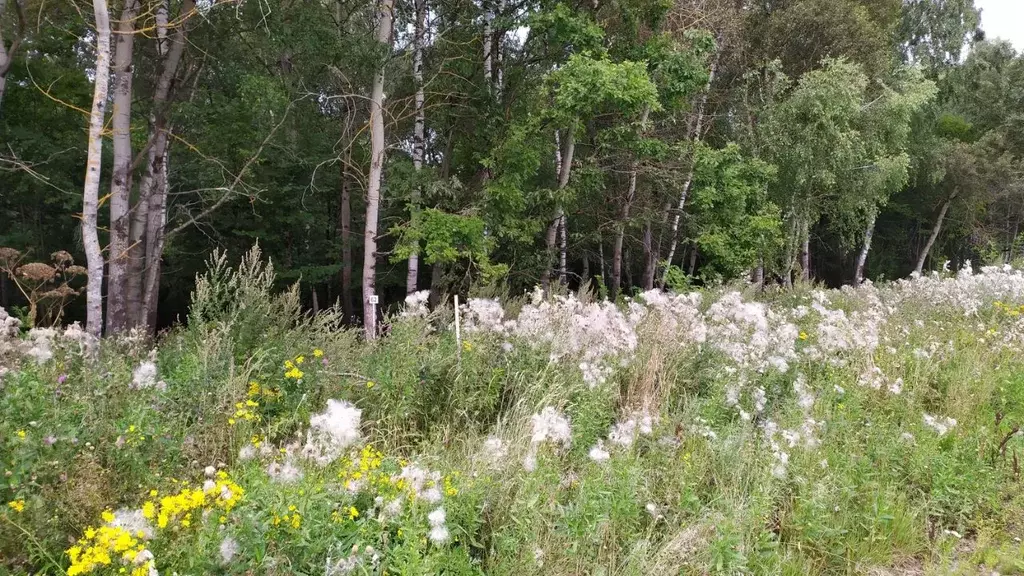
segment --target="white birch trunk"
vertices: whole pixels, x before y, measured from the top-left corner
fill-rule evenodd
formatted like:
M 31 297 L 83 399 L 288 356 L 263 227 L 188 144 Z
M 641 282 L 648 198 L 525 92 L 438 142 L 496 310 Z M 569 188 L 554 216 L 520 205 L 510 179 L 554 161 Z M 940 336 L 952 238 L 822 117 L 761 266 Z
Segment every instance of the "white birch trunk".
M 493 13 L 489 5 L 489 0 L 484 0 L 485 5 L 483 41 L 484 62 L 483 60 L 485 84 L 489 92 L 493 86 L 492 41 L 493 32 L 492 28 L 493 22 Z
M 802 280 L 806 281 L 810 281 L 810 248 L 809 239 L 810 225 L 809 221 L 806 220 L 802 222 L 801 237 L 801 250 L 800 254 L 801 260 L 801 270 Z
M 931 233 L 919 257 L 914 270 L 915 274 L 921 274 L 926 260 L 940 232 L 946 215 L 951 204 L 959 192 L 954 190 L 954 193 L 943 203 Z
M 3 28 L 2 23 L 6 14 L 7 4 L 7 0 L 0 0 L 0 110 L 2 110 L 2 102 L 5 91 L 7 75 L 12 65 L 15 56 L 23 39 L 25 33 L 26 23 L 24 8 L 20 0 L 13 0 L 17 21 L 17 27 L 15 35 L 9 47 L 3 37 Z
M 364 239 L 364 257 L 362 275 L 363 309 L 365 334 L 368 341 L 376 338 L 376 318 L 375 309 L 377 297 L 375 291 L 376 253 L 376 241 L 379 211 L 381 181 L 385 150 L 383 112 L 384 62 L 375 74 L 370 99 L 370 116 L 371 160 L 367 185 L 367 200 Z M 377 41 L 381 44 L 387 46 L 390 53 L 391 41 L 393 0 L 380 0 L 378 7 Z
M 88 275 L 86 294 L 87 319 L 86 330 L 95 337 L 101 336 L 103 325 L 103 312 L 102 293 L 104 262 L 98 235 L 98 197 L 102 158 L 102 134 L 109 83 L 110 65 L 110 37 L 109 14 L 106 0 L 93 0 L 96 30 L 96 61 L 94 91 L 89 127 L 87 164 L 83 194 L 83 209 L 82 230 L 84 249 L 86 255 Z
M 559 132 L 556 131 L 556 159 L 559 167 L 558 180 L 558 191 L 564 190 L 570 178 L 575 146 L 575 137 L 573 129 L 569 127 L 564 142 L 564 151 L 560 150 L 561 141 Z M 552 276 L 557 238 L 565 215 L 563 206 L 558 204 L 555 215 L 548 227 L 546 238 L 546 269 L 542 277 L 542 287 L 546 293 Z
M 423 74 L 423 58 L 426 6 L 426 0 L 415 0 L 416 20 L 413 40 L 414 44 L 413 75 L 416 86 L 415 103 L 415 115 L 413 153 L 414 170 L 418 176 L 422 170 L 425 147 L 425 100 Z M 417 246 L 409 256 L 406 284 L 406 292 L 410 294 L 417 291 L 418 284 L 419 255 Z M 413 218 L 418 211 L 421 194 L 418 187 L 413 193 L 412 206 Z
M 127 284 L 128 262 L 127 251 L 130 233 L 129 213 L 132 184 L 131 106 L 132 98 L 134 26 L 139 10 L 139 0 L 125 0 L 115 42 L 112 71 L 114 75 L 112 120 L 113 168 L 110 189 L 110 232 L 109 236 L 106 329 L 108 334 L 120 333 L 127 325 Z
M 168 125 L 167 117 L 173 85 L 185 48 L 187 20 L 195 9 L 195 0 L 183 0 L 179 17 L 181 22 L 169 40 L 161 41 L 161 37 L 166 38 L 166 25 L 161 32 L 158 17 L 158 52 L 164 56 L 152 99 L 152 110 L 149 120 L 149 138 L 153 141 L 147 153 L 145 169 L 140 180 L 138 199 L 132 211 L 129 245 L 127 253 L 128 267 L 126 295 L 128 314 L 128 326 L 136 327 L 146 326 L 151 332 L 156 328 L 148 323 L 155 313 L 146 309 L 147 294 L 159 290 L 159 263 L 164 245 L 166 209 L 166 178 L 168 173 L 166 165 L 171 129 Z M 156 288 L 150 288 L 146 281 L 155 266 Z M 155 306 L 155 300 L 150 296 L 151 306 Z M 151 214 L 156 209 L 160 214 Z
M 857 258 L 854 277 L 854 286 L 859 286 L 862 282 L 864 278 L 864 272 L 866 261 L 870 248 L 875 226 L 876 214 L 872 213 L 866 227 L 863 244 Z
M 631 207 L 635 197 L 638 173 L 638 163 L 635 159 L 631 164 L 628 180 L 626 197 L 622 207 L 619 221 L 616 226 L 616 234 L 613 246 L 612 276 L 610 284 L 610 299 L 614 301 L 617 297 L 621 284 L 622 251 L 624 240 L 624 232 L 630 216 Z M 641 137 L 643 133 L 643 128 L 649 117 L 650 110 L 649 106 L 645 106 L 641 118 Z
M 665 267 L 660 283 L 663 289 L 667 279 L 668 269 L 672 262 L 677 246 L 679 225 L 694 173 L 694 163 L 692 157 L 689 169 L 680 194 L 680 198 L 672 221 L 670 246 Z M 703 123 L 706 104 L 710 90 L 716 75 L 720 52 L 716 52 L 715 59 L 711 66 L 708 80 L 700 97 L 697 108 L 696 119 L 690 135 L 696 145 L 702 138 Z

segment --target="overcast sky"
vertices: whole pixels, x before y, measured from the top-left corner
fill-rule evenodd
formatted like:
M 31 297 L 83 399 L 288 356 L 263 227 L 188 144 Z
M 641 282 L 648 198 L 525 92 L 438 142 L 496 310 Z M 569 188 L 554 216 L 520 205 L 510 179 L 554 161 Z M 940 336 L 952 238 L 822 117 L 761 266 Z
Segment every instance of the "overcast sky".
M 981 9 L 981 26 L 989 39 L 1001 38 L 1010 41 L 1018 51 L 1024 50 L 1024 0 L 975 0 L 975 6 Z

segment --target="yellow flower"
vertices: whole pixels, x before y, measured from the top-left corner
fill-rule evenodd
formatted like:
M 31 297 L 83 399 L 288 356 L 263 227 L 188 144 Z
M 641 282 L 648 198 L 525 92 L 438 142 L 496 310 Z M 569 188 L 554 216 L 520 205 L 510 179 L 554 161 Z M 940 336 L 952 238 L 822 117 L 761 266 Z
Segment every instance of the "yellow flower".
M 368 381 L 366 385 L 367 388 L 371 388 L 375 386 L 375 383 L 372 381 Z
M 300 527 L 301 523 L 301 516 L 297 513 L 296 513 L 292 515 L 291 524 L 292 528 L 297 529 Z
M 229 418 L 228 421 L 229 425 L 232 425 L 232 427 L 235 423 L 235 419 L 233 418 Z
M 802 331 L 799 334 L 799 339 L 802 340 L 806 340 L 808 337 L 807 333 Z
M 313 350 L 313 356 L 317 358 L 321 358 L 324 354 L 322 350 L 318 348 L 317 348 Z
M 22 498 L 18 500 L 15 500 L 8 502 L 8 507 L 14 511 L 18 513 L 22 513 L 25 507 L 25 502 Z
M 303 363 L 304 363 L 305 357 L 302 355 L 301 355 L 297 357 L 296 356 L 295 363 L 299 365 Z
M 25 439 L 26 437 L 26 431 L 24 430 L 18 430 L 16 433 L 19 439 Z
M 359 516 L 359 512 L 358 511 L 354 506 L 350 506 L 348 511 L 349 517 L 349 518 L 353 520 Z
M 473 346 L 471 342 L 467 340 L 463 342 L 463 349 L 468 352 L 472 350 Z
M 284 362 L 284 367 L 287 369 L 291 369 L 295 367 L 295 366 L 291 360 L 288 360 Z
M 255 396 L 259 395 L 261 388 L 260 383 L 253 381 L 249 383 L 248 392 L 248 396 Z
M 115 518 L 114 514 L 108 510 L 104 510 L 101 515 L 102 520 L 108 524 L 114 522 Z
M 148 519 L 152 519 L 156 514 L 155 505 L 152 501 L 147 501 L 143 503 L 141 510 L 143 517 Z M 156 491 L 155 490 L 150 492 L 151 494 Z

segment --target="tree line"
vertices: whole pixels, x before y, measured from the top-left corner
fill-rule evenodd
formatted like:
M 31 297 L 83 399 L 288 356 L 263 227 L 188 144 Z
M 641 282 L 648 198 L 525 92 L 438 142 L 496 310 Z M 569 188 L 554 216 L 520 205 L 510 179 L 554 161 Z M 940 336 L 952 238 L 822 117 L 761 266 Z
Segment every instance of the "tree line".
M 784 284 L 812 278 L 832 285 L 895 277 L 969 259 L 1008 262 L 1016 259 L 1024 207 L 1022 117 L 1024 106 L 1024 59 L 1006 42 L 986 40 L 971 0 L 0 0 L 0 247 L 0 305 L 31 308 L 32 318 L 83 317 L 91 333 L 158 328 L 182 313 L 195 275 L 214 246 L 239 254 L 257 240 L 285 282 L 300 281 L 304 303 L 313 310 L 337 302 L 374 337 L 373 310 L 424 288 L 436 295 L 475 288 L 492 290 L 590 288 L 612 299 L 655 287 L 678 289 L 740 278 Z

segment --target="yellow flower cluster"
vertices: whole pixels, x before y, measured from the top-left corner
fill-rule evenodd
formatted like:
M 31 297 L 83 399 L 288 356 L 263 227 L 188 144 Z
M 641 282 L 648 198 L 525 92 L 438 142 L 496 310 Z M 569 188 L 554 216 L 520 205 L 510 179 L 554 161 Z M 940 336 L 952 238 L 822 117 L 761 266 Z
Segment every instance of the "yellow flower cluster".
M 147 576 L 153 564 L 152 554 L 147 552 L 141 540 L 143 536 L 142 532 L 133 535 L 121 527 L 107 525 L 96 529 L 90 527 L 86 529 L 82 538 L 73 546 L 66 551 L 72 563 L 67 571 L 67 576 L 73 576 L 89 573 L 103 566 L 111 565 L 116 557 L 125 564 L 132 567 L 131 576 Z M 104 521 L 113 522 L 113 515 L 108 511 L 103 513 Z M 121 572 L 127 572 L 127 568 L 122 568 Z
M 260 396 L 267 398 L 274 398 L 280 395 L 280 392 L 276 389 L 268 387 L 262 386 L 256 381 L 253 381 L 249 383 L 247 394 L 250 399 Z
M 993 303 L 993 307 L 1010 317 L 1017 317 L 1024 313 L 1024 305 L 1016 306 L 1002 303 L 1000 300 Z
M 25 502 L 22 498 L 18 500 L 13 500 L 8 502 L 8 507 L 14 511 L 18 513 L 22 513 L 25 507 Z
M 799 340 L 807 340 L 808 336 L 806 332 L 802 331 L 800 331 L 798 336 Z
M 287 526 L 291 526 L 292 528 L 297 530 L 301 527 L 302 519 L 301 514 L 297 511 L 297 507 L 291 504 L 288 508 L 288 512 L 282 516 L 275 514 L 273 518 L 273 525 L 278 526 L 283 523 Z
M 232 426 L 235 425 L 238 419 L 249 421 L 260 421 L 260 416 L 254 409 L 259 407 L 259 403 L 253 400 L 249 399 L 244 402 L 235 403 L 235 411 L 232 417 L 228 417 L 228 424 Z
M 284 366 L 286 370 L 285 375 L 284 373 L 285 378 L 290 378 L 298 380 L 302 378 L 305 374 L 297 367 L 304 362 L 304 357 L 300 355 L 296 358 L 294 362 L 290 360 L 285 361 Z
M 368 485 L 378 485 L 383 488 L 391 485 L 390 476 L 379 471 L 384 457 L 383 453 L 366 444 L 354 459 L 346 458 L 342 460 L 341 470 L 338 475 L 346 489 L 350 489 L 354 484 L 362 480 Z
M 451 475 L 447 475 L 443 478 L 444 490 L 444 494 L 449 497 L 455 496 L 458 494 L 458 490 L 453 479 L 459 475 L 457 471 Z
M 142 513 L 145 518 L 150 519 L 156 518 L 158 528 L 165 528 L 173 522 L 178 520 L 183 527 L 190 527 L 192 520 L 192 512 L 218 508 L 228 513 L 237 504 L 244 494 L 244 490 L 229 478 L 225 472 L 219 471 L 215 481 L 205 488 L 190 489 L 186 486 L 177 494 L 161 498 L 158 503 L 148 499 L 142 506 Z M 155 498 L 156 491 L 149 493 Z
M 127 445 L 138 444 L 145 441 L 146 437 L 138 427 L 134 424 L 128 426 L 128 428 L 122 436 L 124 440 L 124 444 Z
M 348 520 L 354 520 L 360 516 L 358 509 L 353 506 L 349 506 L 347 509 L 341 510 L 336 510 L 332 512 L 332 521 L 336 523 L 342 523 Z

